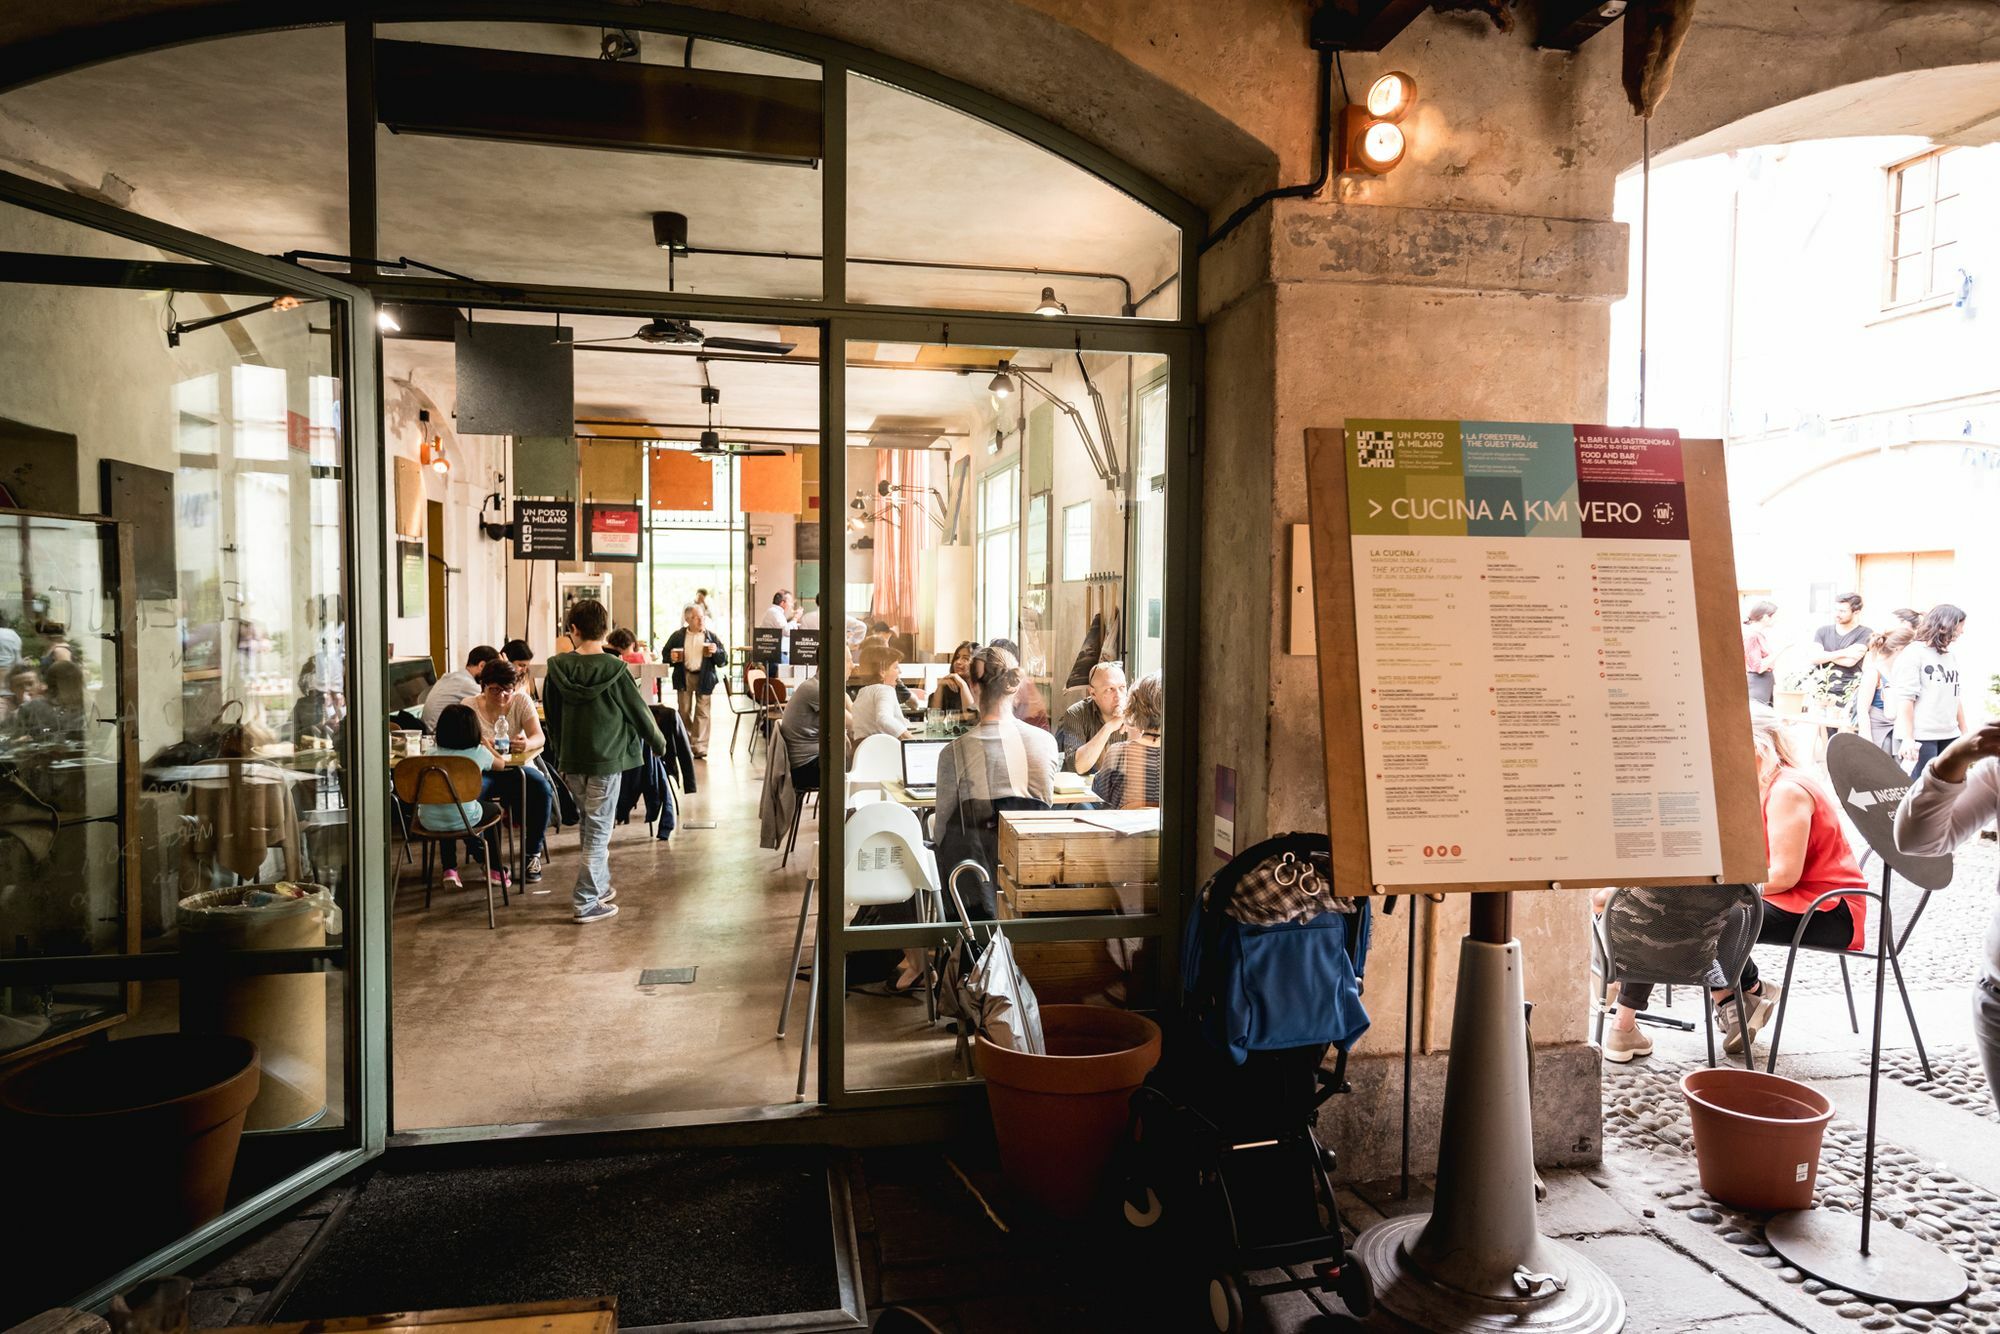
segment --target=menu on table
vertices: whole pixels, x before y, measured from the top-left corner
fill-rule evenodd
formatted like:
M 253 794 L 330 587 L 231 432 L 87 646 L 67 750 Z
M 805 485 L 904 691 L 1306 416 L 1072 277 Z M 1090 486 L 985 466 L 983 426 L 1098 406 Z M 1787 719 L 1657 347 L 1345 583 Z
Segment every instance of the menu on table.
M 1372 879 L 1385 885 L 1716 876 L 1721 868 L 1681 449 L 1675 432 L 1594 426 L 1410 420 L 1350 420 L 1346 427 L 1346 461 Z

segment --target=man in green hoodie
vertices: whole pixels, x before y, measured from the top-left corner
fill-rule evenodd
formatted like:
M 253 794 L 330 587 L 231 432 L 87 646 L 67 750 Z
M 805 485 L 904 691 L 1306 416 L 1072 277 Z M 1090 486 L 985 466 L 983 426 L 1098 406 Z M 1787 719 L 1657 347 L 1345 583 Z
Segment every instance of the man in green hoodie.
M 668 744 L 652 717 L 625 662 L 603 650 L 610 617 L 600 601 L 586 599 L 572 606 L 565 628 L 574 643 L 573 650 L 549 659 L 543 697 L 557 765 L 580 811 L 582 856 L 573 893 L 574 921 L 581 925 L 607 920 L 618 912 L 610 879 L 608 848 L 622 772 L 642 764 L 647 749 L 665 754 Z

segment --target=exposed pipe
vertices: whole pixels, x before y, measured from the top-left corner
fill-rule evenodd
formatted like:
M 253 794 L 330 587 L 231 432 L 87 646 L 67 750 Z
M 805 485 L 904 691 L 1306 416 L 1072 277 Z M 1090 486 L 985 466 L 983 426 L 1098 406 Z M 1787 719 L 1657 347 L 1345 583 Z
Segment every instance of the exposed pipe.
M 1001 273 L 1118 282 L 1123 289 L 1125 299 L 1120 312 L 1127 317 L 1134 315 L 1137 309 L 1130 280 L 1118 273 L 1023 266 L 849 256 L 846 264 L 972 272 Z M 688 246 L 685 254 L 820 262 L 823 255 L 777 250 L 760 250 L 739 248 Z
M 1331 93 L 1334 53 L 1330 47 L 1321 48 L 1317 84 L 1316 176 L 1302 184 L 1274 188 L 1252 199 L 1229 216 L 1223 224 L 1199 243 L 1197 253 L 1205 253 L 1225 238 L 1265 204 L 1281 198 L 1310 197 L 1318 194 L 1329 181 L 1331 156 Z

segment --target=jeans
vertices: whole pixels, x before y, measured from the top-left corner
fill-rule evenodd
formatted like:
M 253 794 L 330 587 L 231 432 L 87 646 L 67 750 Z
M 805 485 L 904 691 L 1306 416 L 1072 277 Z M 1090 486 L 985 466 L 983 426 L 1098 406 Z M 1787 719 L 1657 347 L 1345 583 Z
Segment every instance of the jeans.
M 581 856 L 573 894 L 573 909 L 579 916 L 595 908 L 604 894 L 611 889 L 608 851 L 621 775 L 614 773 L 605 775 L 565 775 L 565 782 L 578 807 L 580 815 Z
M 545 853 L 546 832 L 554 817 L 555 793 L 548 777 L 532 764 L 487 772 L 484 781 L 482 797 L 497 802 L 522 829 L 526 854 L 532 856 Z
M 1918 742 L 1919 755 L 1911 771 L 1911 777 L 1913 782 L 1921 775 L 1930 762 L 1936 758 L 1956 737 L 1931 740 L 1922 740 Z
M 1996 1102 L 2000 1105 L 2000 910 L 1996 912 L 1989 925 L 1986 940 L 1986 962 L 1983 975 L 1975 991 L 1974 1008 L 1974 1032 L 1990 1087 Z

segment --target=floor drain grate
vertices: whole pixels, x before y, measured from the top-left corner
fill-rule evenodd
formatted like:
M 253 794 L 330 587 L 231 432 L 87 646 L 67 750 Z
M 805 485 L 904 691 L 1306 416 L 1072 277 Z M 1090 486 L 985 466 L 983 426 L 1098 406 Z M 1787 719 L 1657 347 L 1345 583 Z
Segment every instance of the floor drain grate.
M 683 967 L 655 968 L 641 970 L 639 985 L 646 986 L 665 984 L 691 984 L 696 978 L 697 966 Z

